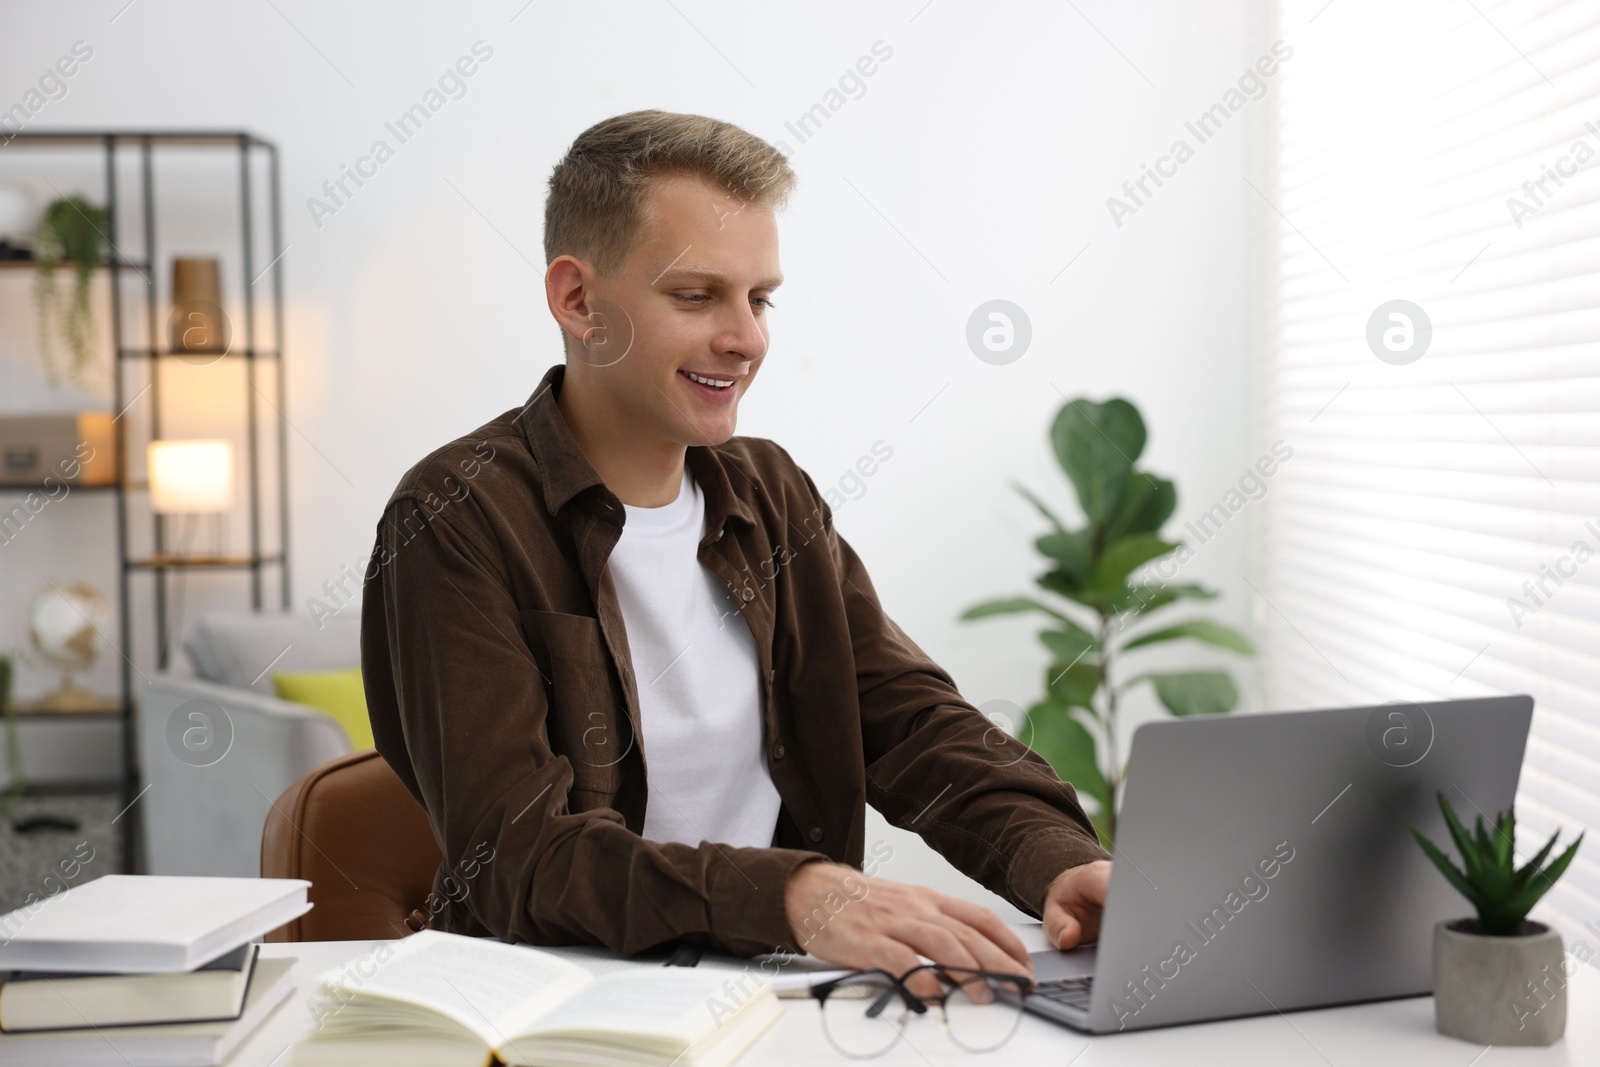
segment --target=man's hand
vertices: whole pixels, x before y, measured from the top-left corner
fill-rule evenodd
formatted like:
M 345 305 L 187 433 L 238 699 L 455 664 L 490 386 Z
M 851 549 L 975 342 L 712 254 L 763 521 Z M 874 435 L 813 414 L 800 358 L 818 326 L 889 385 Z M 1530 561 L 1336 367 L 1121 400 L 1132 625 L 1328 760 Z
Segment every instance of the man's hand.
M 1042 922 L 1048 943 L 1064 950 L 1096 941 L 1110 877 L 1111 860 L 1096 860 L 1064 871 L 1053 880 L 1047 892 Z
M 852 968 L 880 967 L 898 977 L 922 963 L 919 954 L 935 962 L 951 966 L 1033 976 L 1032 962 L 1018 935 L 989 909 L 922 887 L 869 876 L 847 865 L 813 860 L 794 869 L 786 886 L 785 908 L 797 947 L 822 959 Z M 913 976 L 909 987 L 917 996 L 938 997 L 943 988 L 928 972 Z

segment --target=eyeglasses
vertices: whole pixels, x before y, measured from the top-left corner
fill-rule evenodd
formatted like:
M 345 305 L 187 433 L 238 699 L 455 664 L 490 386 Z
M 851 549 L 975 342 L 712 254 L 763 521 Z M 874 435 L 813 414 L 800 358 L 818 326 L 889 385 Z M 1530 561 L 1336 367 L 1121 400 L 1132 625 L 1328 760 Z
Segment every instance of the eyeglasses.
M 930 964 L 915 968 L 898 977 L 880 969 L 866 969 L 812 987 L 810 993 L 819 1003 L 825 1036 L 840 1053 L 860 1060 L 884 1054 L 899 1041 L 912 1016 L 929 1014 L 929 1004 L 938 1006 L 941 1026 L 957 1046 L 971 1052 L 990 1052 L 1008 1042 L 1020 1023 L 1023 997 L 1032 990 L 1033 982 L 1028 976 Z M 919 997 L 907 986 L 907 980 L 925 970 L 936 978 L 945 991 L 937 997 Z

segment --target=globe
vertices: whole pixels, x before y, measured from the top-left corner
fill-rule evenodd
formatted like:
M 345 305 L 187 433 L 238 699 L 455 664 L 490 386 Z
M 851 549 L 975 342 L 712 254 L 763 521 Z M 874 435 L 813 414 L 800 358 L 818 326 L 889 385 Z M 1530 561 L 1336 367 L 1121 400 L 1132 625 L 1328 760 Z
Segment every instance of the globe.
M 31 607 L 29 634 L 32 647 L 46 663 L 62 672 L 62 686 L 40 700 L 40 706 L 52 710 L 66 711 L 92 709 L 104 703 L 99 696 L 75 686 L 72 675 L 92 669 L 98 653 L 99 629 L 108 624 L 112 607 L 98 591 L 82 583 L 58 583 L 36 598 Z

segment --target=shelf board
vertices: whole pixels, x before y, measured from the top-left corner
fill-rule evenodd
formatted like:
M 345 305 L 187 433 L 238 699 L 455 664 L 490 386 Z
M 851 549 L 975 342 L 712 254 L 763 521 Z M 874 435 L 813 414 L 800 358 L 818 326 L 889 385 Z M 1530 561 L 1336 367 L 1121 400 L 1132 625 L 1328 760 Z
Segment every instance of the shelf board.
M 55 486 L 46 486 L 42 484 L 0 484 L 0 493 L 12 493 L 43 492 L 53 490 Z M 66 481 L 62 482 L 69 488 L 68 497 L 74 492 L 88 491 L 93 492 L 115 491 L 119 487 L 113 483 L 87 485 Z M 148 488 L 147 483 L 124 483 L 123 490 L 140 490 Z
M 198 361 L 212 361 L 223 358 L 250 358 L 276 359 L 279 355 L 278 349 L 269 347 L 252 349 L 241 347 L 234 348 L 224 352 L 178 351 L 135 347 L 119 349 L 119 357 L 125 360 L 158 358 L 159 359 L 192 359 Z
M 246 569 L 259 565 L 281 563 L 284 557 L 280 554 L 252 556 L 247 555 L 185 556 L 170 554 L 160 554 L 151 556 L 132 558 L 125 561 L 124 567 L 131 570 Z
M 103 147 L 108 139 L 120 146 L 141 144 L 182 145 L 220 147 L 236 147 L 242 142 L 259 147 L 272 148 L 274 144 L 244 130 L 169 131 L 153 130 L 142 131 L 136 130 L 35 130 L 16 133 L 8 137 L 6 146 L 41 147 L 81 146 Z
M 38 268 L 38 261 L 30 259 L 0 259 L 0 270 L 35 272 Z M 141 261 L 119 261 L 115 264 L 122 269 L 143 272 L 149 270 L 149 264 Z M 73 264 L 61 262 L 54 265 L 54 269 L 59 270 L 73 269 Z M 102 262 L 96 265 L 96 270 L 105 270 L 112 265 L 108 262 Z
M 58 710 L 46 708 L 36 702 L 28 701 L 21 701 L 13 703 L 12 712 L 18 719 L 46 719 L 55 721 L 74 720 L 88 720 L 110 718 L 121 718 L 125 712 L 126 704 L 118 701 L 107 699 L 97 706 L 80 710 Z

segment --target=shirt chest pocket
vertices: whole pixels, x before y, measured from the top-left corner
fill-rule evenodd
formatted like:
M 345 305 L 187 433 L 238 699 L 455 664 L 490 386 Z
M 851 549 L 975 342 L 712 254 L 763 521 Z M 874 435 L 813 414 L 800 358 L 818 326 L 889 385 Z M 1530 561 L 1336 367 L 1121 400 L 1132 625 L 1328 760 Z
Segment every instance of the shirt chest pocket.
M 544 610 L 530 609 L 520 613 L 525 636 L 546 682 L 548 738 L 553 751 L 568 758 L 574 777 L 569 806 L 574 811 L 610 805 L 621 783 L 621 764 L 634 747 L 633 734 L 597 618 Z

